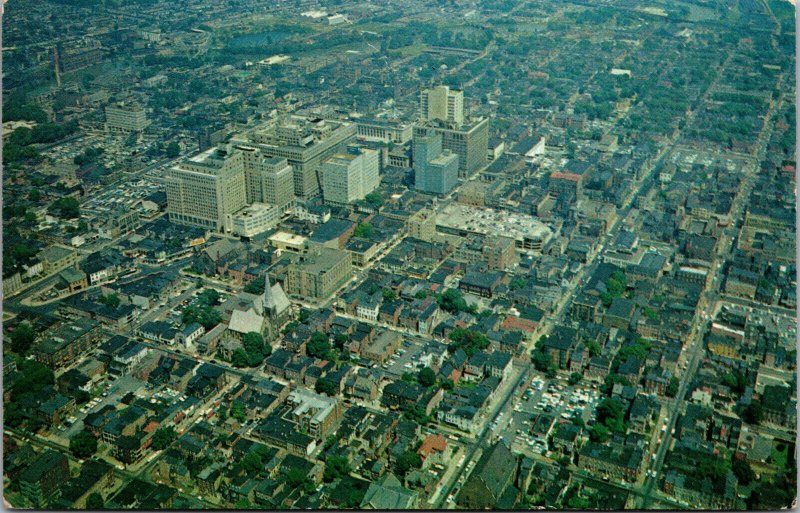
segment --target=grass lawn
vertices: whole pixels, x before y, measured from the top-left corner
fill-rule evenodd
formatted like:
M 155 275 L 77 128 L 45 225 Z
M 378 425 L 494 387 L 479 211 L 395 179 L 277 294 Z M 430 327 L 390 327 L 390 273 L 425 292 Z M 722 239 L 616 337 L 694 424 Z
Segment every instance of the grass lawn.
M 776 446 L 774 446 L 772 451 L 771 458 L 775 466 L 780 469 L 785 469 L 787 464 L 788 458 L 788 448 L 786 444 L 779 444 L 783 447 L 783 451 L 778 451 Z

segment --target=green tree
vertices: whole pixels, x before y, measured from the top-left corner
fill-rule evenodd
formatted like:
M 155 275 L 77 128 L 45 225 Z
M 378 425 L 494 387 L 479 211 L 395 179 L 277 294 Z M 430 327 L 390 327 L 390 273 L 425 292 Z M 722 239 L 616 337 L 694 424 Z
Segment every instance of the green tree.
M 38 202 L 41 198 L 41 194 L 39 190 L 37 189 L 33 189 L 29 192 L 28 199 L 33 202 Z
M 236 348 L 233 352 L 231 356 L 231 362 L 234 367 L 240 368 L 247 367 L 249 363 L 248 355 L 246 351 L 242 348 Z
M 346 457 L 338 455 L 330 455 L 325 462 L 325 467 L 323 475 L 323 480 L 329 483 L 336 479 L 349 475 L 350 471 L 350 466 Z
M 103 499 L 101 495 L 97 492 L 93 492 L 87 497 L 86 502 L 86 509 L 91 510 L 97 510 L 104 509 L 105 504 Z
M 172 141 L 168 144 L 166 148 L 166 156 L 171 159 L 177 158 L 180 154 L 180 147 L 177 142 Z
M 382 292 L 383 302 L 387 303 L 391 303 L 397 300 L 397 296 L 394 290 L 389 287 L 385 287 Z
M 116 294 L 111 294 L 107 295 L 101 295 L 97 302 L 103 304 L 112 308 L 117 308 L 120 304 L 120 297 Z
M 77 199 L 70 197 L 63 197 L 53 202 L 48 208 L 48 212 L 64 219 L 72 219 L 80 217 L 80 205 Z
M 745 459 L 738 459 L 734 458 L 731 469 L 738 479 L 740 485 L 745 486 L 749 485 L 755 478 L 755 474 L 750 465 Z
M 327 378 L 323 377 L 323 378 L 318 379 L 315 385 L 315 391 L 319 393 L 323 393 L 332 397 L 335 397 L 339 392 L 338 388 L 335 382 Z
M 426 387 L 430 387 L 434 385 L 436 381 L 436 376 L 433 370 L 428 367 L 425 367 L 419 371 L 418 376 L 418 381 L 422 386 Z
M 460 347 L 470 357 L 477 352 L 486 349 L 490 344 L 489 339 L 482 333 L 464 328 L 456 328 L 450 333 L 449 337 L 452 342 L 448 346 L 449 353 L 455 353 Z
M 264 468 L 263 462 L 261 456 L 255 452 L 250 452 L 242 458 L 241 463 L 243 469 L 248 472 L 252 473 L 256 473 L 261 472 Z
M 536 369 L 541 372 L 545 372 L 553 366 L 550 356 L 548 353 L 541 351 L 537 351 L 535 350 L 532 355 L 532 361 Z
M 441 309 L 453 314 L 460 312 L 467 312 L 474 313 L 475 311 L 474 307 L 469 307 L 459 291 L 455 289 L 448 289 L 437 298 L 438 305 Z
M 306 351 L 308 355 L 317 358 L 326 359 L 331 350 L 331 346 L 327 336 L 323 333 L 318 331 L 313 333 L 306 345 Z
M 580 382 L 582 378 L 581 374 L 577 372 L 574 372 L 570 374 L 568 381 L 570 385 L 574 385 Z
M 36 337 L 31 325 L 26 322 L 20 324 L 10 333 L 11 349 L 16 353 L 22 355 L 26 354 Z
M 231 405 L 229 412 L 229 417 L 233 418 L 240 422 L 244 422 L 247 418 L 247 417 L 244 405 L 240 400 L 234 400 Z
M 173 427 L 164 427 L 157 429 L 153 435 L 151 445 L 154 450 L 162 450 L 169 446 L 176 439 L 177 435 Z
M 377 192 L 373 192 L 365 195 L 365 200 L 367 204 L 376 209 L 381 207 L 383 203 L 383 197 Z
M 394 469 L 399 476 L 404 477 L 410 470 L 421 468 L 422 463 L 419 455 L 413 451 L 406 451 L 399 456 L 395 462 Z
M 69 448 L 71 453 L 76 457 L 80 459 L 83 459 L 93 455 L 97 449 L 97 439 L 90 433 L 84 430 L 77 433 L 70 438 Z
M 357 225 L 354 231 L 354 237 L 363 238 L 370 238 L 373 234 L 374 230 L 371 224 L 367 223 L 361 223 Z
M 763 419 L 763 407 L 759 401 L 754 401 L 747 405 L 742 412 L 742 417 L 747 423 L 752 424 L 759 424 Z
M 679 390 L 680 382 L 677 377 L 672 377 L 666 389 L 666 395 L 669 397 L 675 397 Z

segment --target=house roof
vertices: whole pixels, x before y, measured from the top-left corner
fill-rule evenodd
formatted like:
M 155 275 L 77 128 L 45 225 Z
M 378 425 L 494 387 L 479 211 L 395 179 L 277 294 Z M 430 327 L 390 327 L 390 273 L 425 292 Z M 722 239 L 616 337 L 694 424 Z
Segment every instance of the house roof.
M 418 493 L 403 487 L 399 480 L 390 472 L 371 484 L 361 503 L 361 508 L 370 508 L 380 510 L 405 509 L 411 509 L 415 505 Z
M 231 317 L 228 328 L 232 331 L 240 333 L 261 332 L 263 326 L 264 318 L 260 315 L 256 313 L 252 308 L 246 311 L 235 310 Z

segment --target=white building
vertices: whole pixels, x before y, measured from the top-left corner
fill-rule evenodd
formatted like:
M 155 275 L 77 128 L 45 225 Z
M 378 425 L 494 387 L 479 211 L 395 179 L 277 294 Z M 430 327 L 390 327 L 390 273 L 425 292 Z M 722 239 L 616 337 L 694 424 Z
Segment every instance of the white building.
M 281 211 L 277 206 L 261 203 L 254 203 L 235 213 L 228 216 L 228 222 L 225 229 L 236 235 L 249 238 L 273 229 L 277 226 L 281 218 Z
M 322 181 L 323 198 L 326 204 L 342 206 L 362 199 L 377 188 L 380 182 L 379 171 L 379 153 L 375 150 L 364 148 L 354 148 L 352 152 L 336 154 L 322 164 L 320 170 Z

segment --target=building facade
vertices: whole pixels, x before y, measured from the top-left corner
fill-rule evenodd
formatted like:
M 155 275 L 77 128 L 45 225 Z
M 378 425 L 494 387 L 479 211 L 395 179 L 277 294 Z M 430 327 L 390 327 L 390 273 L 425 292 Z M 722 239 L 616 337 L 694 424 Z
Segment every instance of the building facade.
M 434 133 L 416 136 L 413 145 L 413 156 L 415 175 L 415 188 L 421 191 L 444 195 L 451 191 L 458 183 L 458 156 L 449 151 L 442 151 L 442 135 Z
M 343 206 L 362 199 L 377 188 L 380 182 L 379 171 L 379 154 L 375 149 L 357 148 L 348 148 L 348 153 L 337 153 L 322 164 L 320 170 L 324 203 L 338 206 Z
M 165 180 L 168 206 L 167 211 L 170 221 L 175 223 L 196 226 L 212 230 L 223 231 L 229 216 L 246 206 L 246 191 L 242 152 L 226 147 L 212 149 L 186 160 L 170 169 Z

